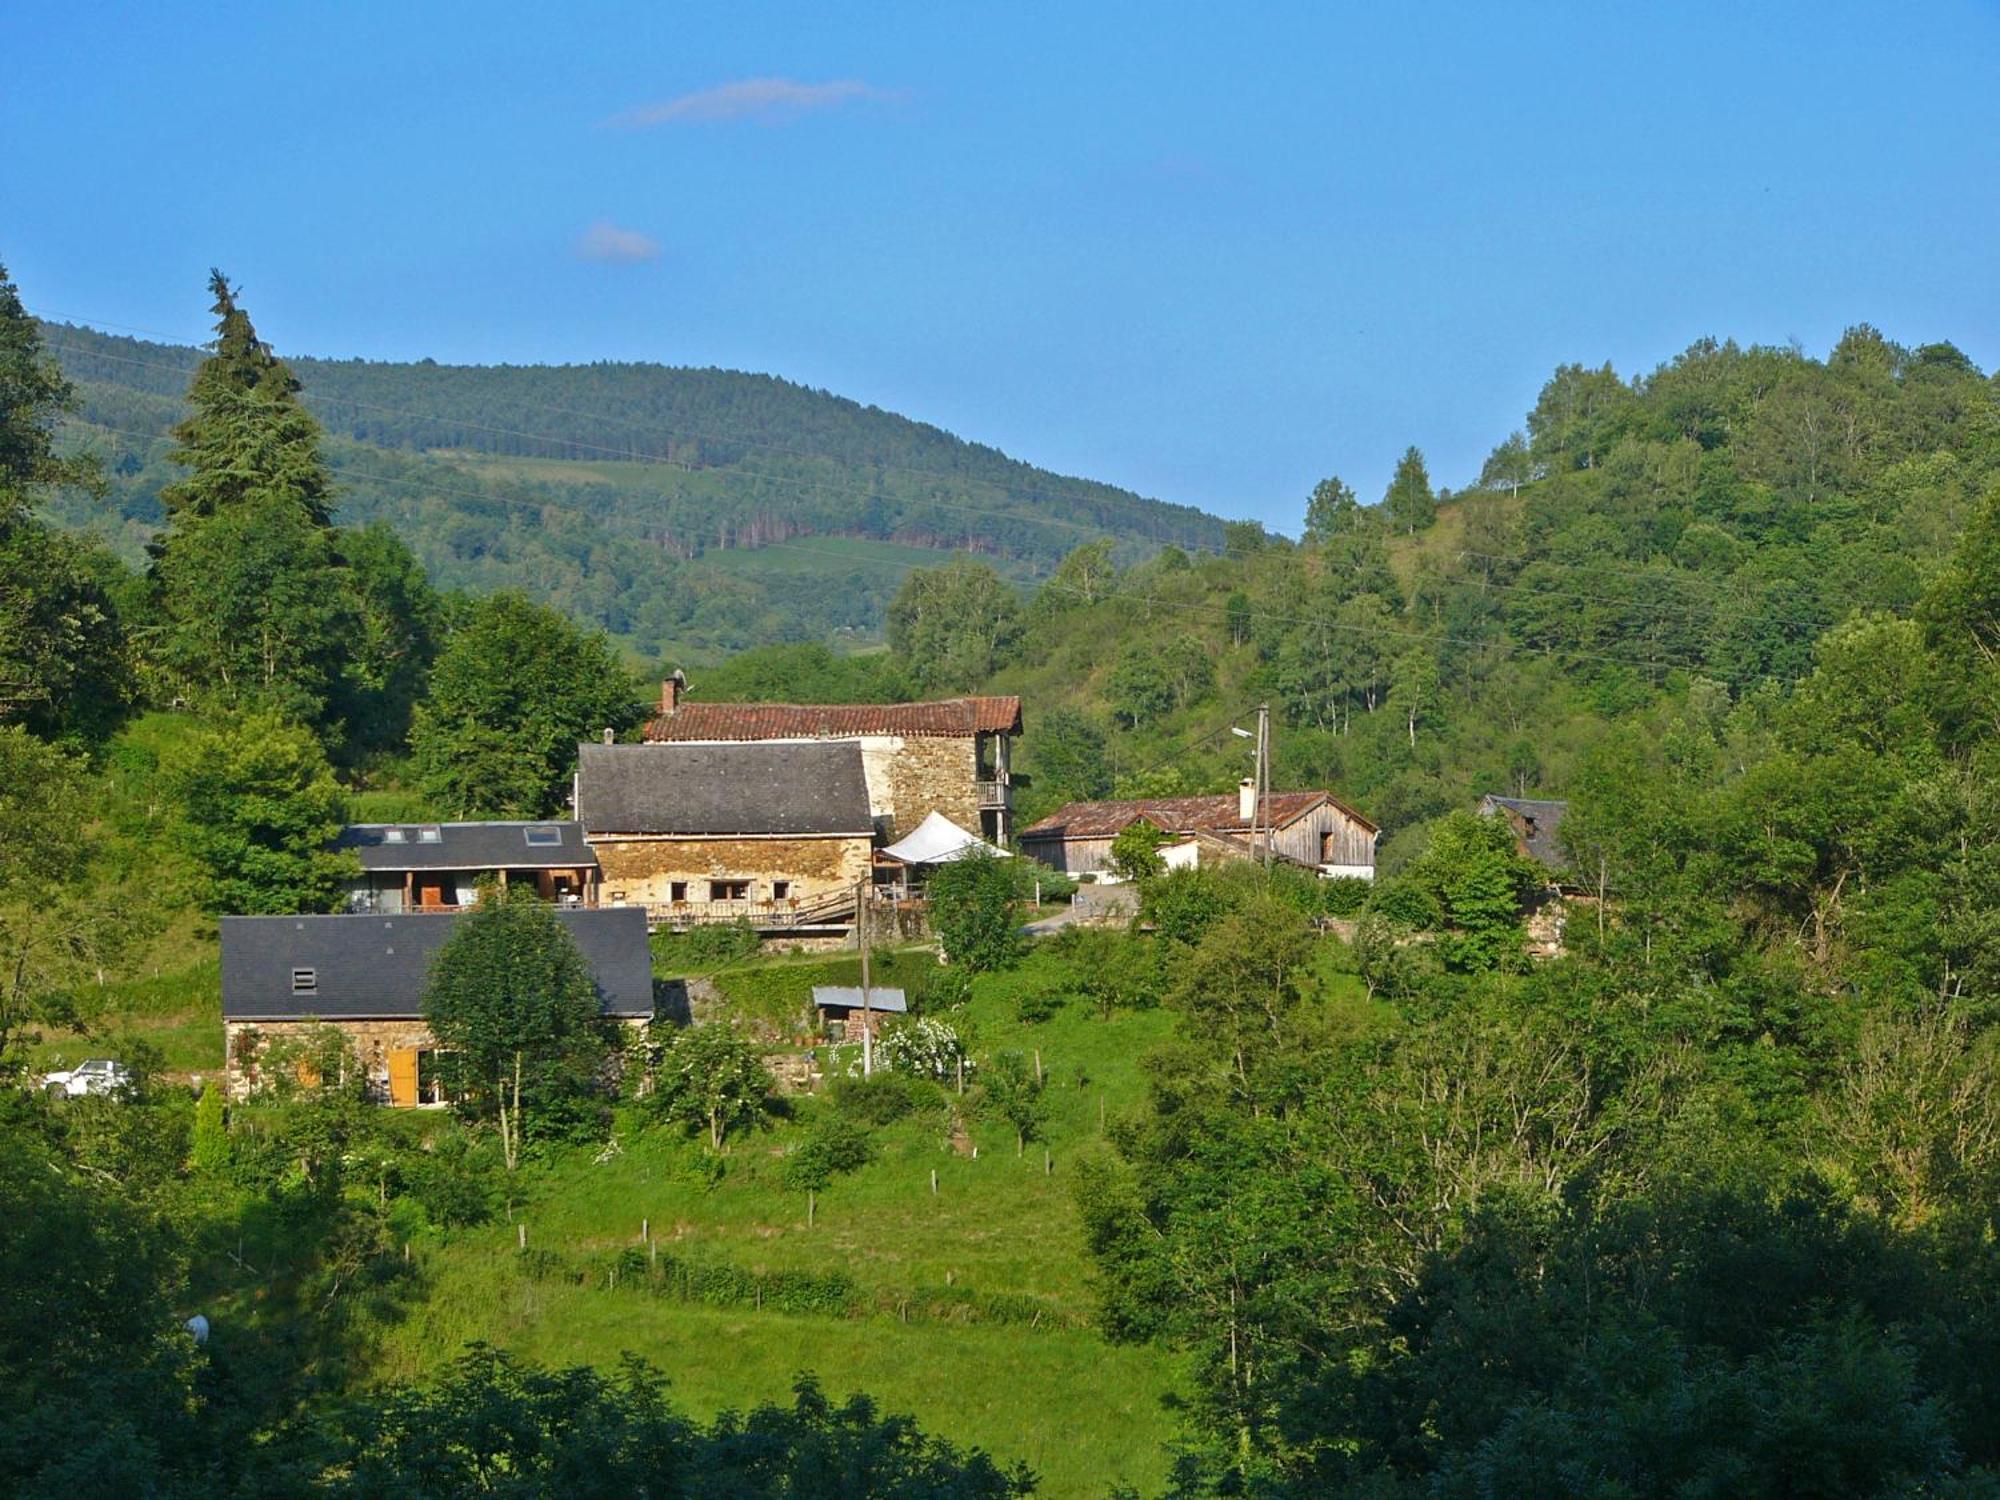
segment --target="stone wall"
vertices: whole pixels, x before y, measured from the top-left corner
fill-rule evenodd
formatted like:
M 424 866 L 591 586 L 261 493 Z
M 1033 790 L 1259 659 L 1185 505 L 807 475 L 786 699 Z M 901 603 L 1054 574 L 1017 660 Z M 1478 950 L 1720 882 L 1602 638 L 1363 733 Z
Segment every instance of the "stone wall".
M 790 881 L 789 898 L 808 901 L 850 890 L 870 871 L 870 840 L 857 837 L 734 839 L 641 838 L 637 837 L 595 838 L 592 842 L 601 864 L 600 898 L 607 903 L 668 905 L 673 882 L 686 881 L 688 902 L 707 902 L 709 879 L 750 880 L 749 900 L 769 901 L 774 880 Z
M 893 838 L 902 838 L 915 829 L 934 810 L 961 828 L 976 835 L 980 830 L 976 744 L 974 738 L 907 738 L 889 766 Z
M 273 1045 L 283 1041 L 304 1042 L 329 1027 L 340 1032 L 366 1075 L 369 1095 L 378 1103 L 389 1103 L 389 1055 L 393 1050 L 433 1050 L 438 1044 L 422 1018 L 404 1018 L 389 1020 L 293 1020 L 225 1022 L 225 1098 L 240 1102 L 271 1082 L 264 1058 Z M 640 1018 L 619 1018 L 629 1035 L 647 1027 L 648 1023 Z
M 341 1031 L 368 1077 L 370 1095 L 385 1103 L 388 1098 L 388 1057 L 391 1050 L 435 1048 L 435 1040 L 421 1017 L 392 1020 L 326 1022 L 300 1020 L 225 1022 L 226 1063 L 225 1094 L 231 1100 L 241 1100 L 270 1082 L 261 1063 L 271 1044 L 281 1041 L 305 1041 L 328 1026 Z

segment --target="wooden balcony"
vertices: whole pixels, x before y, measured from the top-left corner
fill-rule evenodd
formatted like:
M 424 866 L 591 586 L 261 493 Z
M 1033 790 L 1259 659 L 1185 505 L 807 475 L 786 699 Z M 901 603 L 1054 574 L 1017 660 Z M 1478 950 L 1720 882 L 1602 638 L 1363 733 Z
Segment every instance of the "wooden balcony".
M 1007 780 L 978 780 L 976 784 L 977 805 L 983 810 L 1005 810 L 1011 808 L 1011 782 Z

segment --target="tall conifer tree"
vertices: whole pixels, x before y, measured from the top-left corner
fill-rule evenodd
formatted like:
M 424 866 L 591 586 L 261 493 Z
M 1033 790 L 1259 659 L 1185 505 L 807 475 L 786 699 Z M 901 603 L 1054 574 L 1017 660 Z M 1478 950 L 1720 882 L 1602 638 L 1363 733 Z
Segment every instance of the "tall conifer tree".
M 1418 448 L 1410 446 L 1399 461 L 1384 499 L 1384 507 L 1392 526 L 1409 533 L 1428 528 L 1436 519 L 1436 501 L 1423 456 Z
M 349 576 L 331 525 L 331 477 L 320 451 L 321 428 L 299 401 L 300 383 L 260 338 L 221 271 L 211 276 L 218 335 L 190 387 L 191 415 L 176 428 L 173 459 L 189 467 L 188 476 L 162 491 L 170 528 L 154 545 L 154 576 L 166 625 L 160 648 L 162 663 L 187 697 L 221 706 L 266 705 L 325 730 L 340 681 L 341 644 L 353 631 L 355 608 Z

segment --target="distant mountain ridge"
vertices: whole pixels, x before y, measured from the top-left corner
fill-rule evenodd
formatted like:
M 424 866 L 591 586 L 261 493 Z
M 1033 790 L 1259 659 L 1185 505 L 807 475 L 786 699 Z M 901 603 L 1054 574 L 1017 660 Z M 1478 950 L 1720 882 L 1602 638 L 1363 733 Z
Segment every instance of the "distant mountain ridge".
M 549 366 L 479 366 L 290 358 L 327 433 L 346 523 L 386 520 L 404 534 L 442 586 L 523 588 L 628 639 L 639 650 L 710 653 L 773 640 L 873 637 L 900 574 L 932 552 L 973 551 L 1012 576 L 1037 577 L 1078 544 L 1108 535 L 1130 561 L 1169 545 L 1209 551 L 1220 545 L 1222 521 L 1199 510 L 1038 468 L 933 426 L 773 376 L 628 363 Z M 72 496 L 58 518 L 98 527 L 131 556 L 159 521 L 158 488 L 172 477 L 165 444 L 201 350 L 44 322 L 42 336 L 80 392 L 79 431 L 104 457 L 112 483 L 109 505 Z M 745 554 L 774 546 L 789 554 L 762 560 Z

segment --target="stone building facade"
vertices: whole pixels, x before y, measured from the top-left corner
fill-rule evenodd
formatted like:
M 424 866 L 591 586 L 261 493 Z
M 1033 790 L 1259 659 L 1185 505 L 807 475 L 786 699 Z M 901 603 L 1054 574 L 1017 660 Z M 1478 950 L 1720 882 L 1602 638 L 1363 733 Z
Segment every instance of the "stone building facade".
M 812 927 L 851 917 L 856 888 L 869 876 L 874 832 L 861 748 L 852 742 L 586 744 L 580 748 L 575 797 L 578 816 L 599 863 L 601 899 L 607 904 L 644 906 L 655 924 L 746 919 L 763 928 Z
M 1260 859 L 1267 836 L 1273 857 L 1333 877 L 1373 879 L 1377 826 L 1326 790 L 1268 793 L 1260 803 L 1248 781 L 1237 794 L 1071 803 L 1021 832 L 1022 852 L 1070 875 L 1095 875 L 1108 871 L 1111 847 L 1118 834 L 1135 822 L 1147 822 L 1185 847 L 1188 863 L 1203 864 L 1218 859 Z
M 1003 845 L 1013 839 L 1011 741 L 1022 731 L 1019 697 L 989 696 L 882 705 L 816 705 L 685 702 L 685 683 L 678 673 L 663 683 L 660 710 L 644 730 L 647 743 L 695 745 L 846 742 L 859 746 L 874 832 L 887 843 L 905 836 L 934 811 L 966 830 Z

